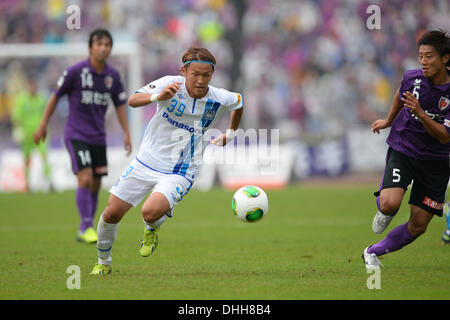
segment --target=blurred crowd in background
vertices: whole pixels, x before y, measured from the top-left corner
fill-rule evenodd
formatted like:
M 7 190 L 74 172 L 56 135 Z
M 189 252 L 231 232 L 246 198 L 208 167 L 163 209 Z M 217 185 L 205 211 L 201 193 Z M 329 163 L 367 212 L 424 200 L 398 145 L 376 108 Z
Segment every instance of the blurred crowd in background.
M 60 0 L 36 1 L 2 0 L 0 4 L 0 43 L 58 43 L 81 42 L 87 43 L 89 32 L 98 27 L 107 28 L 113 36 L 114 43 L 134 41 L 141 44 L 144 84 L 167 74 L 178 74 L 183 52 L 191 45 L 205 46 L 215 55 L 217 62 L 212 84 L 243 93 L 246 110 L 243 122 L 243 128 L 279 128 L 282 140 L 299 139 L 311 143 L 341 136 L 352 126 L 368 126 L 375 119 L 386 116 L 393 96 L 405 70 L 418 67 L 416 40 L 424 30 L 440 28 L 450 30 L 450 3 L 446 0 L 403 0 L 391 1 L 329 0 L 325 1 L 311 0 L 284 1 L 280 0 L 161 0 L 153 1 L 131 0 L 90 1 L 86 0 Z M 27 78 L 35 79 L 41 93 L 49 96 L 63 70 L 83 57 L 68 59 L 0 59 L 0 144 L 13 146 L 11 139 L 11 111 L 14 106 L 14 97 L 26 87 Z M 66 27 L 67 7 L 74 4 L 81 8 L 81 30 L 70 30 Z M 381 10 L 381 30 L 371 30 L 365 25 L 368 18 L 367 6 L 377 4 Z M 54 136 L 62 135 L 67 106 L 62 101 L 51 125 Z M 111 58 L 110 63 L 121 71 L 126 89 L 130 93 L 137 89 L 128 87 L 126 76 L 127 61 Z M 144 122 L 149 120 L 155 110 L 148 108 Z

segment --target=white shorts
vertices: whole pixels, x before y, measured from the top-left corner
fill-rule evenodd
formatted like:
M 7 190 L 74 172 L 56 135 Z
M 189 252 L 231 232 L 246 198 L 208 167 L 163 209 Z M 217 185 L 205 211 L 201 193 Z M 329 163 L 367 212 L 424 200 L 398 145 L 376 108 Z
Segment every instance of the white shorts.
M 170 216 L 175 205 L 187 194 L 193 184 L 183 176 L 177 174 L 165 173 L 160 172 L 134 159 L 120 177 L 110 190 L 110 193 L 127 202 L 136 207 L 149 192 L 153 189 L 153 192 L 161 192 L 167 199 L 171 208 L 167 215 Z

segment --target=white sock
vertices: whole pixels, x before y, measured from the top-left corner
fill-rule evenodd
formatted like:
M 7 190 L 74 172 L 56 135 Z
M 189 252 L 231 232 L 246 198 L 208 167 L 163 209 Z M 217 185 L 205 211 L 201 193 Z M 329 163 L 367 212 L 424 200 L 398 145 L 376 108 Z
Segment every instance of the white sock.
M 146 229 L 149 230 L 153 230 L 158 228 L 166 221 L 167 217 L 167 216 L 165 213 L 161 218 L 156 221 L 152 223 L 149 223 L 144 220 L 143 219 Z
M 105 222 L 103 218 L 103 212 L 100 218 L 97 229 L 97 238 L 98 238 L 97 242 L 98 264 L 109 265 L 111 264 L 111 252 L 112 246 L 116 238 L 118 230 L 118 224 L 114 224 Z

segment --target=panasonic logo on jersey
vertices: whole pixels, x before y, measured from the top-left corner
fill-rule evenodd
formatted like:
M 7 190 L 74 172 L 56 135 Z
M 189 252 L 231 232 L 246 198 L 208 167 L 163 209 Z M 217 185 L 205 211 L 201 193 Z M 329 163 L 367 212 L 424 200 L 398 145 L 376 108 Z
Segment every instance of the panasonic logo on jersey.
M 203 134 L 206 129 L 200 130 L 202 129 L 195 129 L 195 128 L 188 125 L 174 120 L 165 112 L 163 112 L 162 118 L 165 118 L 170 124 L 179 128 L 182 129 L 189 131 L 190 133 Z

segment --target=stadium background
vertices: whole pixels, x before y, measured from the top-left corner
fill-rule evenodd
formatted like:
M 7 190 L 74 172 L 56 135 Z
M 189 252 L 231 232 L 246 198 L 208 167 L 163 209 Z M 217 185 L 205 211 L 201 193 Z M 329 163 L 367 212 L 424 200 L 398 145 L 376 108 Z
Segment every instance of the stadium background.
M 211 50 L 218 61 L 212 84 L 242 93 L 245 100 L 245 112 L 241 125 L 242 129 L 279 129 L 280 149 L 276 158 L 269 156 L 269 161 L 278 161 L 278 170 L 264 176 L 258 166 L 248 167 L 245 162 L 228 165 L 207 165 L 197 186 L 208 190 L 214 183 L 233 188 L 246 183 L 256 183 L 268 188 L 320 177 L 379 176 L 383 169 L 386 131 L 379 136 L 370 133 L 370 123 L 388 112 L 393 95 L 405 70 L 418 66 L 415 41 L 424 30 L 436 28 L 450 29 L 449 4 L 446 0 L 383 1 L 333 0 L 329 1 L 223 0 L 184 0 L 138 1 L 65 1 L 61 0 L 35 1 L 4 0 L 0 2 L 0 44 L 58 44 L 81 43 L 86 46 L 85 55 L 68 57 L 14 58 L 0 58 L 0 191 L 19 191 L 23 189 L 22 161 L 18 147 L 12 137 L 11 111 L 14 107 L 14 98 L 26 87 L 27 77 L 38 79 L 38 90 L 48 96 L 55 88 L 57 79 L 68 66 L 87 56 L 87 40 L 90 32 L 97 27 L 107 28 L 113 36 L 115 49 L 121 43 L 139 43 L 143 85 L 166 74 L 178 74 L 182 53 L 192 44 L 204 46 Z M 76 188 L 76 180 L 71 173 L 62 138 L 68 102 L 62 98 L 50 123 L 50 161 L 53 167 L 53 179 L 57 190 Z M 122 149 L 122 132 L 114 112 L 108 112 L 107 121 L 110 173 L 104 183 L 106 187 L 112 183 L 132 158 L 126 158 Z M 121 72 L 127 94 L 139 88 L 130 87 L 128 76 L 129 63 L 121 57 L 113 56 L 108 61 Z M 33 191 L 48 188 L 42 181 L 40 158 L 34 155 L 32 160 L 31 185 Z M 66 25 L 68 5 L 78 5 L 81 10 L 81 29 L 69 30 Z M 154 107 L 148 107 L 141 110 L 137 129 L 133 128 L 133 140 L 137 141 L 154 113 Z M 370 15 L 366 10 L 373 3 L 381 8 L 381 29 L 370 30 L 365 24 Z M 222 130 L 226 128 L 228 117 L 224 117 L 217 125 Z M 134 154 L 140 146 L 134 142 Z M 129 108 L 128 115 L 136 111 Z

